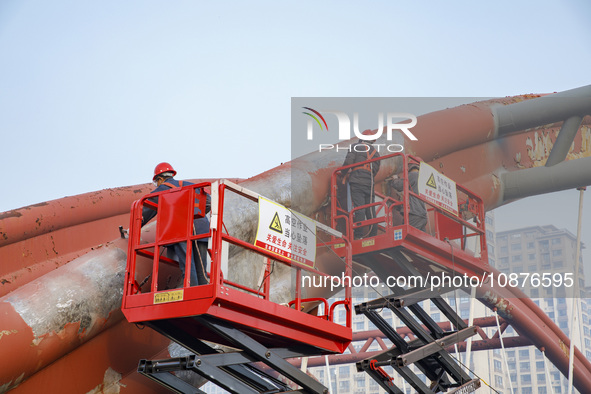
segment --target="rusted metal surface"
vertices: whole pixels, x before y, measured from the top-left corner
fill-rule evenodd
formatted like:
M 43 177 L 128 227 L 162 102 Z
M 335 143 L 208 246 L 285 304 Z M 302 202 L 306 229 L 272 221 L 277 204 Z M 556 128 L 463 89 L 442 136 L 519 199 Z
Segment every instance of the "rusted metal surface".
M 512 325 L 519 334 L 529 340 L 539 349 L 544 348 L 548 358 L 564 375 L 568 377 L 568 354 L 563 351 L 570 346 L 570 340 L 564 333 L 536 304 L 517 288 L 506 287 L 502 288 L 490 286 L 490 283 L 485 283 L 482 287 L 476 288 L 477 296 L 482 303 L 491 309 L 496 310 L 505 321 Z M 591 391 L 591 364 L 579 349 L 575 349 L 574 370 L 574 384 L 577 389 L 583 392 Z M 492 267 L 491 271 L 497 275 L 500 273 Z
M 42 203 L 10 211 L 0 214 L 0 256 L 2 263 L 0 267 L 0 297 L 65 264 L 118 237 L 117 226 L 122 225 L 127 227 L 128 223 L 129 207 L 131 202 L 151 190 L 153 185 L 138 185 L 104 190 Z
M 57 200 L 0 214 L 0 328 L 0 353 L 7 356 L 0 361 L 0 393 L 18 385 L 23 387 L 37 380 L 59 385 L 60 368 L 66 365 L 77 370 L 81 368 L 70 355 L 92 349 L 92 343 L 102 337 L 106 348 L 112 349 L 114 357 L 128 354 L 135 357 L 132 344 L 146 345 L 141 336 L 130 335 L 129 342 L 111 346 L 110 335 L 121 319 L 117 303 L 120 294 L 126 250 L 125 241 L 118 240 L 117 225 L 127 227 L 130 202 L 152 189 L 149 184 L 136 187 L 120 188 Z M 494 106 L 506 106 L 541 97 L 534 94 L 465 105 L 421 116 L 413 132 L 419 138 L 418 142 L 393 141 L 404 145 L 407 153 L 417 154 L 438 170 L 482 196 L 488 210 L 509 202 L 505 197 L 503 175 L 545 165 L 564 119 L 552 119 L 553 125 L 536 124 L 527 130 L 512 130 L 500 134 Z M 345 150 L 331 154 L 313 153 L 244 181 L 246 187 L 317 219 L 327 199 L 330 173 L 344 161 Z M 562 350 L 570 341 L 554 329 L 554 325 L 525 299 L 484 287 L 481 295 L 488 307 L 493 307 L 523 335 L 539 347 L 545 347 L 548 356 L 563 371 L 568 359 Z M 92 377 L 88 376 L 88 390 L 104 391 L 106 386 L 114 386 L 120 373 L 123 380 L 134 369 L 115 368 L 109 361 L 96 368 Z M 565 159 L 574 161 L 591 156 L 591 117 L 585 116 Z M 253 237 L 256 213 L 237 204 L 234 212 L 228 212 L 228 224 L 231 229 Z M 591 392 L 591 366 L 580 353 L 575 352 L 575 383 Z M 331 275 L 342 271 L 342 263 L 320 255 L 319 268 Z M 397 163 L 392 162 L 383 166 L 377 176 L 377 183 L 399 170 Z M 311 292 L 326 296 L 327 290 L 315 288 Z M 236 274 L 249 270 L 247 262 Z M 550 184 L 543 192 L 555 191 Z
M 149 329 L 141 329 L 123 320 L 97 336 L 83 346 L 78 346 L 71 352 L 58 359 L 48 367 L 39 371 L 10 392 L 15 394 L 52 392 L 59 388 L 59 392 L 68 393 L 169 393 L 166 389 L 148 379 L 129 372 L 136 370 L 139 358 L 166 358 L 171 356 L 168 351 L 169 340 Z
M 129 204 L 151 190 L 153 186 L 148 184 L 108 189 L 60 199 L 16 209 L 0 214 L 0 247 L 61 229 L 123 214 L 129 213 Z
M 127 241 L 119 237 L 118 225 L 128 226 L 129 203 L 150 190 L 153 186 L 122 188 L 120 193 L 100 192 L 74 197 L 13 211 L 2 220 L 2 227 L 5 238 L 4 246 L 0 247 L 0 257 L 3 269 L 18 269 L 7 275 L 13 280 L 5 282 L 3 286 L 14 288 L 0 299 L 0 353 L 4 356 L 0 361 L 0 393 L 18 385 L 48 365 L 53 369 L 56 361 L 73 350 L 80 348 L 96 336 L 122 320 L 120 309 L 123 279 L 127 254 Z M 13 251 L 23 247 L 38 248 L 39 255 L 32 253 L 21 258 Z M 111 350 L 116 353 L 130 351 L 127 345 L 121 344 Z M 58 218 L 54 226 L 51 220 L 33 220 L 34 215 L 44 218 Z M 21 221 L 35 227 L 28 231 Z M 43 259 L 44 254 L 50 256 L 49 265 Z M 55 239 L 63 239 L 64 245 L 54 243 Z M 86 247 L 80 251 L 76 241 Z M 133 344 L 134 336 L 128 336 L 129 343 Z M 42 240 L 53 240 L 49 245 Z M 130 370 L 119 371 L 127 375 Z M 72 205 L 74 199 L 78 205 Z M 114 217 L 104 217 L 110 214 Z M 27 266 L 30 262 L 33 268 Z
M 15 290 L 0 300 L 0 331 L 6 330 L 12 332 L 17 331 L 9 339 L 0 342 L 0 352 L 4 355 L 0 360 L 0 381 L 11 386 L 22 376 L 27 377 L 86 342 L 102 331 L 121 319 L 120 307 L 124 274 L 126 263 L 126 242 L 121 239 L 93 251 Z
M 0 297 L 49 272 L 119 237 L 118 225 L 128 227 L 130 206 L 133 201 L 152 191 L 155 187 L 151 184 L 146 184 L 108 189 L 55 200 L 0 213 L 0 289 Z

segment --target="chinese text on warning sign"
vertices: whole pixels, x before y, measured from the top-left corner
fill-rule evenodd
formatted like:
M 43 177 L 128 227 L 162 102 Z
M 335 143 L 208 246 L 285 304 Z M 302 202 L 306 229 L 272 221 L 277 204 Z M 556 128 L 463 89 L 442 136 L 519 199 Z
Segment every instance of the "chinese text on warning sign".
M 424 197 L 428 201 L 456 215 L 458 214 L 458 210 L 456 184 L 453 180 L 441 174 L 432 167 L 422 161 L 420 164 L 418 184 L 419 194 Z
M 259 221 L 255 245 L 282 256 L 314 267 L 316 249 L 316 226 L 314 221 L 298 213 L 294 213 L 288 209 L 263 197 L 259 197 Z

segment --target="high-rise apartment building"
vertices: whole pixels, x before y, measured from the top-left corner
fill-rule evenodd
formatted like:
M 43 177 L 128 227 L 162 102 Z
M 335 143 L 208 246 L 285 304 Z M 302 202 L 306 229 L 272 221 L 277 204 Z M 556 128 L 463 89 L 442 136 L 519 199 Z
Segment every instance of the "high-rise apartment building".
M 522 289 L 574 342 L 574 344 L 591 360 L 591 336 L 588 313 L 590 305 L 586 295 L 582 258 L 579 256 L 579 268 L 575 273 L 576 236 L 564 229 L 559 229 L 552 225 L 528 227 L 496 233 L 496 268 L 504 274 L 519 274 L 520 284 L 526 282 Z M 543 355 L 539 350 L 533 347 L 508 349 L 507 356 L 514 392 L 521 393 L 567 393 L 567 380 Z M 549 281 L 525 280 L 527 274 L 535 274 L 552 279 Z M 575 297 L 574 312 L 572 303 L 574 286 L 578 281 L 579 290 Z M 570 329 L 573 313 L 577 318 L 575 322 L 577 330 Z M 510 327 L 506 335 L 512 335 L 513 331 Z M 544 372 L 547 365 L 549 373 Z

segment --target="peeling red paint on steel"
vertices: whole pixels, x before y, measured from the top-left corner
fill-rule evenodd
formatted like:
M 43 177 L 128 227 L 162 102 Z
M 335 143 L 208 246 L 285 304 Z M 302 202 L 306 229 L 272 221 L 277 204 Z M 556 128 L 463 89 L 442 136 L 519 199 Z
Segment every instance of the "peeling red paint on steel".
M 50 201 L 13 210 L 0 214 L 7 216 L 0 219 L 0 247 L 61 229 L 120 215 L 128 215 L 132 202 L 154 189 L 153 184 L 146 184 L 106 189 Z M 211 181 L 211 179 L 189 179 L 195 182 Z M 236 182 L 242 179 L 231 179 Z
M 33 342 L 34 336 L 32 330 L 21 317 L 20 319 L 11 304 L 4 302 L 0 302 L 0 331 L 5 332 L 10 332 L 10 335 L 3 335 L 0 339 L 0 346 L 3 350 L 0 360 L 0 370 L 2 374 L 0 377 L 0 388 L 9 389 L 19 381 L 33 372 L 34 368 L 29 370 L 23 369 L 20 360 L 25 357 L 30 358 L 33 362 L 37 363 L 37 352 L 29 345 Z M 6 324 L 9 320 L 11 324 Z
M 0 388 L 9 387 L 28 378 L 75 349 L 85 348 L 84 344 L 122 319 L 120 308 L 124 269 L 126 263 L 127 241 L 120 238 L 91 246 L 81 252 L 65 253 L 68 245 L 60 244 L 61 230 L 66 236 L 71 236 L 70 241 L 74 247 L 83 242 L 86 233 L 96 234 L 100 238 L 118 236 L 118 224 L 128 226 L 128 217 L 124 216 L 125 222 L 119 222 L 122 216 L 115 216 L 116 224 L 109 218 L 75 225 L 8 245 L 0 248 L 2 258 L 10 255 L 9 249 L 27 242 L 32 248 L 37 244 L 41 249 L 40 260 L 49 248 L 59 257 L 41 263 L 50 266 L 50 272 L 32 281 L 35 271 L 28 266 L 24 275 L 27 283 L 19 286 L 0 299 L 1 314 L 0 331 L 10 333 L 11 339 L 7 341 L 8 334 L 0 342 L 0 353 L 4 356 L 0 361 Z M 120 346 L 112 349 L 117 357 L 127 350 L 127 344 L 121 341 Z M 84 209 L 101 209 L 100 207 L 83 204 Z M 35 243 L 41 239 L 50 242 L 49 246 Z M 92 217 L 93 213 L 87 213 L 86 218 Z M 146 230 L 146 236 L 150 237 L 150 230 Z M 77 239 L 76 234 L 81 234 L 82 239 Z M 52 264 L 61 266 L 54 270 Z M 95 196 L 91 193 L 85 196 Z M 111 198 L 122 197 L 118 195 Z
M 495 140 L 495 126 L 490 106 L 494 104 L 504 105 L 537 96 L 524 96 L 471 104 L 422 116 L 415 130 L 420 142 L 407 144 L 407 153 L 416 153 L 436 168 L 441 168 L 453 178 L 467 185 L 477 193 L 484 196 L 489 209 L 501 204 L 498 176 L 502 171 L 514 171 L 528 166 L 526 155 L 534 165 L 538 157 L 532 154 L 537 149 L 534 142 L 528 145 L 527 141 L 530 131 Z M 0 287 L 15 282 L 13 294 L 18 292 L 38 273 L 47 271 L 52 264 L 63 265 L 80 253 L 85 253 L 78 240 L 69 248 L 58 239 L 59 230 L 91 232 L 112 240 L 113 222 L 109 222 L 112 218 L 127 214 L 131 201 L 152 188 L 146 185 L 92 193 L 10 211 L 0 222 L 0 260 L 6 247 L 23 242 L 20 246 L 20 252 L 36 254 L 20 266 L 24 259 L 18 257 L 19 248 L 9 251 L 17 262 L 9 271 L 0 273 Z M 39 370 L 53 358 L 55 362 L 28 380 L 34 381 L 37 375 L 41 376 L 63 360 L 66 364 L 72 361 L 63 355 L 71 350 L 84 352 L 97 337 L 90 341 L 88 335 L 108 335 L 113 329 L 101 331 L 117 322 L 113 315 L 107 318 L 94 331 L 82 329 L 82 322 L 65 322 L 59 335 L 46 333 L 38 336 L 41 356 L 21 361 L 22 356 L 35 340 L 34 332 L 14 310 L 10 311 L 5 302 L 0 302 L 0 312 L 10 316 L 6 330 L 11 333 L 0 338 L 0 349 L 6 339 L 10 337 L 11 358 L 20 361 L 20 371 L 11 371 L 5 375 L 0 367 L 1 384 L 30 376 L 32 372 Z M 309 177 L 312 188 L 307 191 L 313 209 L 318 210 L 326 198 L 330 172 L 341 163 L 334 161 L 317 167 L 304 159 L 285 164 L 248 180 L 249 187 L 271 183 L 279 173 L 289 177 L 296 170 Z M 491 306 L 498 305 L 500 312 L 519 330 L 526 330 L 544 320 L 524 301 L 511 299 L 511 294 L 499 294 L 492 292 L 489 296 Z M 532 339 L 537 346 L 545 346 L 550 358 L 560 357 L 560 342 L 564 346 L 569 342 L 551 329 L 540 329 L 532 333 Z M 575 374 L 576 379 L 591 388 L 591 382 L 581 374 L 591 370 L 590 366 L 581 360 L 577 352 L 575 363 L 580 370 Z M 589 155 L 590 142 L 583 138 L 580 143 L 583 154 Z M 106 368 L 103 368 L 91 389 L 101 384 Z M 380 170 L 379 179 L 385 178 L 395 167 Z M 124 344 L 113 353 L 119 356 L 127 351 L 128 345 Z M 42 241 L 39 249 L 24 243 L 31 240 Z M 38 269 L 22 272 L 31 268 L 31 264 L 41 264 Z M 557 359 L 557 363 L 564 369 L 563 360 Z M 46 258 L 40 257 L 36 251 L 42 251 Z M 339 270 L 335 267 L 327 267 L 327 271 Z M 48 258 L 53 254 L 60 260 Z M 545 142 L 544 155 L 549 145 Z M 465 157 L 472 158 L 466 163 Z
M 13 217 L 18 217 L 22 216 L 22 213 L 21 213 L 16 210 L 12 210 L 0 214 L 0 220 L 2 220 Z M 3 232 L 2 234 L 4 234 Z
M 127 214 L 65 228 L 32 238 L 11 244 L 0 248 L 0 258 L 3 263 L 0 269 L 0 279 L 3 283 L 0 287 L 0 297 L 34 280 L 103 245 L 119 236 L 118 226 L 122 225 L 127 228 L 129 220 Z M 103 231 L 96 231 L 97 228 L 103 228 Z
M 489 282 L 476 289 L 478 298 L 491 309 L 496 308 L 500 316 L 513 326 L 519 334 L 529 339 L 538 348 L 544 347 L 548 358 L 564 375 L 568 377 L 568 358 L 562 350 L 564 346 L 570 347 L 570 340 L 562 331 L 536 304 L 517 288 L 505 288 L 491 287 Z M 575 348 L 574 371 L 574 385 L 579 389 L 591 390 L 591 364 L 579 350 Z M 491 271 L 498 275 L 498 271 L 491 267 Z
M 0 240 L 0 247 L 16 242 L 31 238 L 67 227 L 73 226 L 127 213 L 132 202 L 139 197 L 154 188 L 151 184 L 141 185 L 108 189 L 60 199 L 41 204 L 32 205 L 11 211 L 12 215 L 0 222 L 0 231 L 6 234 L 6 238 Z
M 73 350 L 123 318 L 119 309 L 121 300 L 121 290 L 126 259 L 126 240 L 119 240 L 98 250 L 88 253 L 81 258 L 46 275 L 39 279 L 21 287 L 0 299 L 0 309 L 2 316 L 0 323 L 0 331 L 18 331 L 8 340 L 0 341 L 0 352 L 3 356 L 0 360 L 0 385 L 12 382 L 23 374 L 26 378 Z
M 556 125 L 552 127 L 544 126 L 508 136 L 492 141 L 457 151 L 428 162 L 434 167 L 444 174 L 477 193 L 483 200 L 487 211 L 509 202 L 503 200 L 503 193 L 499 178 L 502 173 L 541 166 L 544 166 L 561 125 Z M 567 161 L 591 156 L 591 116 L 583 119 L 583 125 L 574 140 L 570 151 L 567 157 Z M 527 141 L 541 138 L 542 132 L 546 141 L 543 149 L 536 147 L 538 151 L 543 150 L 544 155 L 534 155 Z
M 90 251 L 94 247 L 114 239 L 118 236 L 118 225 L 128 226 L 129 208 L 132 201 L 138 198 L 138 193 L 149 192 L 153 186 L 141 185 L 99 191 L 34 205 L 11 211 L 11 215 L 0 221 L 0 231 L 4 236 L 0 238 L 0 297 Z
M 120 393 L 169 393 L 163 387 L 140 375 L 136 371 L 139 360 L 143 358 L 148 359 L 161 359 L 170 357 L 166 347 L 171 341 L 150 329 L 140 329 L 134 325 L 122 320 L 110 329 L 104 331 L 84 345 L 78 347 L 35 374 L 10 392 L 16 394 L 23 393 L 41 393 L 59 387 L 60 392 L 69 393 L 87 393 L 100 388 L 93 393 L 101 393 L 100 387 L 105 384 L 105 372 L 110 369 L 122 377 L 118 382 Z
M 419 141 L 409 141 L 407 153 L 414 153 L 428 162 L 456 151 L 491 141 L 497 137 L 494 135 L 495 125 L 489 102 L 480 102 L 434 112 L 420 116 L 416 126 L 411 130 Z
M 129 227 L 129 210 L 132 202 L 153 189 L 153 184 L 147 184 L 104 190 L 33 205 L 9 212 L 4 219 L 0 220 L 0 293 L 1 297 L 33 280 L 38 278 L 88 252 L 120 236 L 118 226 Z

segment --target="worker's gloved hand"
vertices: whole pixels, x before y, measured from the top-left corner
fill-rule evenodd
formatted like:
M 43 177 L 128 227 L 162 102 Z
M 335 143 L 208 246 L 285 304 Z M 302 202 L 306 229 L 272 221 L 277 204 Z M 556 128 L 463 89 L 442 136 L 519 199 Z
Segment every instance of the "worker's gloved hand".
M 121 226 L 119 226 L 119 231 L 122 239 L 126 239 L 129 238 L 129 229 L 123 229 L 123 227 Z

